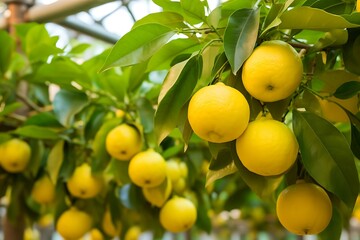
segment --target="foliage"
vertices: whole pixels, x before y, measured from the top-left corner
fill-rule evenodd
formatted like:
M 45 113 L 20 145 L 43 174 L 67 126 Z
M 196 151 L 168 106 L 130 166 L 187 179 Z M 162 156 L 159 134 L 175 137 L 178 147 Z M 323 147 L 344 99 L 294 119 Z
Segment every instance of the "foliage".
M 3 197 L 11 188 L 11 200 L 8 206 L 10 217 L 14 219 L 22 211 L 33 222 L 46 212 L 53 212 L 56 219 L 71 204 L 94 215 L 95 226 L 101 229 L 101 219 L 107 206 L 111 208 L 114 218 L 122 219 L 125 229 L 136 223 L 160 236 L 165 232 L 158 221 L 159 209 L 145 201 L 140 188 L 131 182 L 127 173 L 128 163 L 111 158 L 105 148 L 105 136 L 114 127 L 123 122 L 136 126 L 145 140 L 145 148 L 153 148 L 167 159 L 177 157 L 187 164 L 189 172 L 185 185 L 199 204 L 197 228 L 211 232 L 210 216 L 207 212 L 249 206 L 249 202 L 241 200 L 238 196 L 249 196 L 255 200 L 254 192 L 272 207 L 279 191 L 299 178 L 305 178 L 322 186 L 330 195 L 335 207 L 332 222 L 346 224 L 359 192 L 359 182 L 357 168 L 360 157 L 360 113 L 348 110 L 336 102 L 347 114 L 349 121 L 339 123 L 327 120 L 322 114 L 320 99 L 348 99 L 359 95 L 360 41 L 360 13 L 355 11 L 355 1 L 327 0 L 258 0 L 228 0 L 211 10 L 206 0 L 154 0 L 164 11 L 141 18 L 113 47 L 96 56 L 86 59 L 81 58 L 88 47 L 83 45 L 60 48 L 56 45 L 58 37 L 50 36 L 42 24 L 18 24 L 15 37 L 0 31 L 0 142 L 16 137 L 26 140 L 33 150 L 28 169 L 24 173 L 12 174 L 0 169 L 0 193 Z M 300 152 L 296 163 L 284 176 L 264 177 L 248 171 L 237 158 L 234 142 L 218 144 L 204 142 L 194 134 L 187 120 L 187 104 L 193 93 L 202 87 L 222 81 L 242 92 L 250 104 L 252 121 L 260 113 L 270 112 L 273 118 L 284 122 L 293 129 L 300 146 Z M 302 57 L 304 72 L 301 85 L 289 99 L 271 103 L 260 102 L 247 93 L 241 82 L 241 66 L 256 46 L 267 40 L 283 40 L 296 48 Z M 99 196 L 86 200 L 70 196 L 65 184 L 76 167 L 84 162 L 89 162 L 94 173 L 105 173 L 107 186 Z M 43 174 L 48 174 L 56 187 L 57 195 L 55 203 L 45 206 L 39 205 L 30 197 L 31 187 Z M 332 92 L 323 92 L 325 83 L 321 77 L 325 73 L 342 83 Z M 328 239 L 337 239 L 343 225 L 333 224 L 322 233 Z M 345 83 L 337 72 L 352 73 L 353 79 Z M 210 160 L 210 168 L 206 177 L 200 168 Z M 125 111 L 125 116 L 115 116 L 118 109 Z M 214 187 L 210 195 L 205 185 Z M 16 38 L 21 43 L 16 49 Z

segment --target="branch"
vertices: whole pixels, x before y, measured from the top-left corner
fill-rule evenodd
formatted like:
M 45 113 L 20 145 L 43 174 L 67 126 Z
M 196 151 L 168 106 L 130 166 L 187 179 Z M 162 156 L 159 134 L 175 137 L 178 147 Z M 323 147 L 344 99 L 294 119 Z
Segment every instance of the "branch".
M 29 99 L 26 97 L 18 93 L 16 93 L 17 98 L 23 102 L 29 107 L 33 109 L 38 112 L 42 112 L 42 109 Z

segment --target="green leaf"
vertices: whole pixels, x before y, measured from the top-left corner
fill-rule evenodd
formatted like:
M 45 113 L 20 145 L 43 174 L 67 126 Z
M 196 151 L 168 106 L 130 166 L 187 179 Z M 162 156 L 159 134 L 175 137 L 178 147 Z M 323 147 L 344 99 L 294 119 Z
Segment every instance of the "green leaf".
M 338 197 L 352 210 L 358 194 L 359 186 L 359 181 L 353 155 L 346 139 L 342 133 L 333 125 L 324 119 L 317 115 L 309 112 L 305 112 L 293 111 L 293 129 L 299 144 L 303 164 L 308 173 L 322 186 L 329 191 L 333 193 Z
M 51 55 L 55 54 L 60 53 L 63 51 L 55 46 L 58 39 L 58 37 L 50 37 L 49 34 L 44 25 L 37 25 L 33 27 L 27 32 L 25 39 L 25 47 L 26 53 L 29 58 L 29 60 L 33 62 L 41 60 L 47 60 L 47 58 Z
M 260 13 L 259 9 L 240 9 L 235 12 L 230 16 L 228 25 L 226 28 L 224 35 L 224 45 L 225 53 L 228 59 L 232 69 L 232 73 L 236 74 L 244 62 L 251 54 L 255 45 L 257 38 L 260 17 Z
M 86 43 L 82 43 L 77 45 L 73 47 L 72 47 L 68 54 L 72 55 L 73 54 L 80 54 L 84 53 L 87 49 L 91 47 L 91 44 Z
M 333 95 L 337 98 L 342 99 L 347 99 L 352 97 L 356 95 L 360 92 L 360 82 L 358 81 L 351 81 L 347 82 L 338 87 Z
M 157 52 L 152 56 L 149 62 L 147 67 L 147 71 L 161 70 L 165 69 L 169 69 L 173 60 L 178 56 L 184 54 L 190 54 L 200 49 L 202 45 L 197 41 L 191 38 L 188 38 L 184 39 L 177 39 L 173 40 L 166 44 Z
M 351 124 L 351 148 L 352 150 L 354 155 L 359 159 L 360 159 L 360 128 L 358 128 L 353 124 Z
M 4 108 L 0 109 L 0 116 L 4 116 L 12 113 L 18 109 L 24 106 L 23 105 L 23 104 L 19 102 L 13 102 L 15 103 L 6 104 Z
M 118 125 L 120 124 L 121 120 L 117 119 L 118 118 L 114 118 L 110 120 L 109 120 L 104 123 L 96 134 L 92 145 L 93 152 L 92 169 L 94 172 L 98 172 L 104 170 L 108 164 L 111 158 L 108 153 L 105 146 L 106 138 L 108 132 Z
M 24 123 L 24 125 L 33 125 L 45 127 L 56 128 L 61 128 L 62 126 L 53 114 L 49 112 L 42 112 L 28 118 Z
M 237 172 L 239 170 L 233 161 L 231 163 L 224 167 L 218 170 L 208 170 L 206 177 L 206 182 L 205 187 L 209 186 L 211 184 L 217 180 L 229 175 Z
M 155 111 L 151 103 L 148 99 L 144 98 L 138 98 L 136 101 L 136 106 L 138 110 L 141 123 L 144 133 L 150 133 L 153 131 L 154 125 L 154 117 Z
M 184 19 L 183 16 L 175 12 L 165 11 L 164 12 L 152 13 L 151 13 L 140 19 L 135 22 L 132 28 L 133 29 L 139 26 L 152 23 L 157 24 L 163 25 L 173 29 L 185 28 L 188 26 L 183 23 Z
M 271 8 L 265 19 L 264 24 L 263 22 L 264 29 L 261 34 L 262 35 L 272 28 L 276 27 L 281 24 L 281 20 L 280 17 L 283 12 L 288 9 L 288 7 L 295 1 L 293 0 L 289 0 L 284 3 L 276 3 L 272 4 Z
M 155 133 L 157 137 L 157 142 L 159 143 L 177 126 L 178 120 L 181 110 L 185 103 L 189 100 L 199 78 L 200 78 L 202 62 L 202 58 L 198 56 L 194 56 L 188 61 L 182 70 L 176 81 L 169 89 L 161 99 L 155 114 Z
M 209 145 L 209 149 L 213 157 L 211 161 L 210 162 L 209 169 L 212 170 L 219 170 L 225 167 L 233 162 L 233 161 L 230 148 L 229 148 L 228 144 L 218 144 L 209 142 L 208 145 Z
M 171 28 L 158 24 L 150 23 L 148 24 L 140 25 L 124 35 L 113 47 L 104 64 L 101 70 L 102 71 L 106 70 L 112 67 L 119 66 L 127 66 L 139 63 L 145 61 L 149 58 L 169 40 L 175 33 Z
M 36 140 L 32 140 L 30 141 L 31 153 L 31 158 L 27 167 L 25 174 L 32 178 L 36 176 L 39 170 L 44 153 L 44 146 L 42 142 L 43 141 Z
M 87 105 L 88 105 L 88 99 L 86 94 L 81 92 L 76 92 L 64 90 L 60 90 L 55 96 L 54 98 L 53 105 L 55 115 L 60 123 L 65 127 L 69 127 L 72 123 L 75 115 L 79 112 Z
M 119 197 L 121 202 L 126 208 L 130 209 L 139 210 L 145 207 L 146 205 L 145 199 L 140 188 L 135 185 L 131 183 L 130 184 L 126 184 L 122 186 L 119 192 Z
M 344 45 L 343 50 L 343 59 L 345 67 L 347 70 L 355 74 L 360 75 L 360 67 L 359 69 L 360 63 L 360 54 L 358 54 L 360 51 L 360 28 L 355 28 L 357 29 L 348 29 L 348 42 Z
M 115 181 L 119 184 L 126 184 L 131 183 L 131 180 L 128 174 L 128 166 L 130 162 L 131 161 L 123 161 L 117 160 L 113 158 L 110 162 L 109 165 L 109 173 L 113 175 Z
M 205 2 L 201 0 L 180 0 L 181 6 L 185 13 L 191 17 L 198 20 L 199 22 L 203 22 L 205 19 Z
M 197 216 L 196 223 L 195 223 L 199 228 L 203 230 L 210 235 L 212 227 L 212 223 L 208 213 L 209 213 L 209 207 L 210 209 L 209 202 L 209 197 L 206 193 L 202 191 L 203 192 L 198 192 L 198 198 Z
M 343 220 L 344 220 L 338 208 L 334 206 L 333 205 L 332 213 L 332 217 L 329 224 L 325 229 L 325 230 L 320 233 L 319 236 L 320 240 L 336 240 L 341 239 L 342 229 L 343 231 L 343 224 L 344 226 Z
M 52 147 L 50 151 L 47 159 L 47 163 L 46 168 L 50 178 L 53 184 L 54 183 L 56 185 L 61 166 L 63 162 L 64 158 L 64 141 L 62 140 L 60 140 Z
M 5 73 L 7 70 L 9 66 L 11 61 L 11 57 L 14 50 L 15 44 L 15 42 L 7 32 L 1 30 L 0 33 L 0 44 L 1 48 L 0 55 L 0 75 Z
M 283 13 L 280 18 L 282 22 L 279 26 L 279 28 L 284 29 L 315 29 L 319 30 L 324 29 L 329 29 L 340 28 L 338 29 L 349 28 L 360 27 L 360 25 L 351 23 L 344 18 L 338 15 L 332 14 L 320 9 L 308 7 L 296 7 L 290 10 Z M 301 19 L 301 21 L 298 20 Z
M 42 127 L 33 125 L 29 126 L 30 125 L 26 126 L 20 127 L 13 131 L 13 133 L 24 137 L 28 137 L 38 139 L 59 139 L 59 135 L 55 131 L 51 129 L 46 127 Z
M 79 84 L 83 87 L 90 88 L 89 82 L 89 78 L 86 73 L 79 65 L 72 61 L 68 59 L 60 59 L 58 58 L 53 60 L 50 64 L 45 64 L 40 66 L 38 70 L 35 74 L 31 79 L 31 81 L 37 83 L 41 83 L 50 82 L 58 85 L 62 88 L 71 89 L 76 89 L 72 84 L 73 80 L 74 81 Z M 58 73 L 61 72 L 61 74 Z

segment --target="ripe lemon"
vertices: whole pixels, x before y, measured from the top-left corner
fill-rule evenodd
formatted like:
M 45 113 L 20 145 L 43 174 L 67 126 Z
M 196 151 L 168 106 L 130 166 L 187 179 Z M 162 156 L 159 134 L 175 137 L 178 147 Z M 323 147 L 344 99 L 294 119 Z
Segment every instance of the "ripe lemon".
M 23 141 L 24 140 L 14 138 L 0 145 L 0 163 L 3 169 L 11 173 L 17 173 L 21 172 L 25 170 L 30 160 L 31 154 L 31 149 L 27 142 Z
M 186 164 L 186 163 L 181 161 L 180 163 L 179 161 L 179 166 L 181 174 L 181 177 L 187 178 L 188 174 L 188 168 Z
M 113 157 L 118 160 L 125 160 L 123 161 L 129 160 L 137 153 L 141 151 L 142 145 L 142 139 L 140 134 L 138 130 L 134 127 L 124 123 L 114 128 L 107 134 L 106 141 L 106 149 L 109 154 Z
M 344 110 L 335 103 L 337 103 L 348 110 L 354 114 L 356 114 L 359 110 L 358 103 L 359 105 L 359 97 L 356 95 L 352 97 L 347 99 L 339 99 L 333 96 L 323 99 L 318 98 L 320 104 L 322 115 L 324 118 L 331 122 L 349 122 L 349 118 Z M 326 96 L 335 92 L 338 87 L 347 82 L 352 81 L 360 81 L 360 79 L 358 76 L 343 70 L 333 70 L 331 71 L 327 71 L 321 74 L 319 77 L 323 84 L 320 94 Z
M 242 79 L 245 89 L 255 98 L 264 102 L 272 102 L 287 98 L 297 89 L 302 80 L 303 68 L 302 62 L 300 57 L 294 48 L 285 42 L 278 40 L 271 40 L 263 43 L 255 49 L 248 59 L 244 62 L 242 73 Z
M 142 188 L 142 191 L 144 196 L 147 201 L 153 205 L 161 208 L 169 197 L 172 191 L 172 183 L 169 177 L 168 177 L 159 185 L 154 187 L 146 188 Z
M 170 159 L 166 161 L 166 166 L 167 176 L 171 179 L 172 183 L 175 183 L 181 176 L 182 175 L 179 162 L 177 159 Z
M 56 229 L 59 234 L 64 238 L 68 240 L 76 240 L 80 238 L 92 229 L 92 218 L 86 212 L 78 210 L 76 207 L 71 207 L 71 208 L 62 213 L 59 218 L 56 224 Z
M 37 221 L 37 225 L 42 228 L 44 228 L 48 227 L 53 224 L 54 218 L 53 214 L 51 213 L 47 213 L 40 217 L 41 218 Z
M 356 7 L 356 11 L 359 12 L 360 12 L 360 1 L 358 0 L 357 0 Z
M 108 209 L 107 209 L 104 214 L 102 222 L 102 227 L 104 231 L 108 236 L 112 237 L 119 236 L 121 232 L 122 228 L 122 225 L 120 221 L 118 221 L 115 223 L 113 222 L 110 210 Z
M 90 240 L 104 240 L 104 238 L 102 234 L 98 229 L 94 228 L 90 231 Z
M 289 231 L 295 234 L 301 235 L 312 234 L 317 234 L 321 232 L 326 228 L 330 221 L 332 216 L 332 205 L 329 197 L 323 188 L 317 185 L 312 183 L 301 182 L 290 186 L 283 190 L 278 197 L 276 205 L 276 213 L 281 224 Z
M 244 133 L 236 140 L 236 149 L 239 159 L 248 170 L 257 174 L 265 176 L 270 176 L 282 174 L 290 168 L 296 160 L 299 147 L 295 136 L 291 130 L 283 123 L 272 119 L 261 118 L 250 123 Z
M 92 174 L 91 170 L 91 166 L 87 163 L 82 164 L 76 168 L 71 177 L 68 179 L 67 184 L 68 189 L 71 194 L 76 197 L 83 198 L 85 199 L 94 197 L 98 194 L 99 194 L 102 189 L 103 185 L 103 180 L 100 176 L 96 176 Z
M 33 186 L 31 194 L 32 198 L 37 202 L 41 204 L 46 204 L 50 203 L 54 200 L 55 196 L 55 187 L 48 176 L 44 174 L 41 178 L 37 180 Z
M 130 161 L 128 170 L 129 176 L 133 183 L 141 187 L 154 187 L 159 185 L 165 180 L 166 176 L 166 162 L 164 158 L 160 154 L 156 152 L 152 149 L 147 150 L 139 153 L 134 156 Z
M 174 181 L 173 188 L 174 192 L 178 194 L 182 194 L 186 189 L 187 187 L 187 183 L 185 178 L 184 177 L 180 177 L 175 183 Z
M 174 197 L 166 202 L 164 206 L 160 209 L 160 222 L 163 227 L 168 231 L 175 233 L 183 232 L 191 228 L 194 224 L 196 220 L 197 216 L 197 211 L 195 205 L 189 200 L 185 198 L 179 197 Z
M 249 120 L 250 112 L 248 103 L 244 96 L 236 89 L 219 82 L 217 84 L 204 87 L 197 91 L 190 100 L 188 110 L 188 119 L 192 129 L 199 137 L 209 142 L 220 143 L 231 141 L 235 139 L 241 135 L 247 126 Z
M 127 231 L 125 235 L 124 240 L 138 240 L 141 234 L 141 232 L 142 232 L 140 227 L 138 226 L 133 226 L 131 227 L 127 230 Z

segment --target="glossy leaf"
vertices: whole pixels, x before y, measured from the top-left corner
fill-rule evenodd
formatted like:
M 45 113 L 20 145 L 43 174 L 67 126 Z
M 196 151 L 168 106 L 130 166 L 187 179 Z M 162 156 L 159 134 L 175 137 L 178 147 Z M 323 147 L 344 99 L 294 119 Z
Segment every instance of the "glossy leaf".
M 7 70 L 11 61 L 11 56 L 14 50 L 15 44 L 15 42 L 8 33 L 2 30 L 0 30 L 0 44 L 1 48 L 0 55 L 0 75 L 4 74 Z
M 106 70 L 112 67 L 119 66 L 127 66 L 136 64 L 147 60 L 176 33 L 170 28 L 159 24 L 150 23 L 148 24 L 141 25 L 127 33 L 114 45 L 105 62 L 101 70 L 102 71 Z
M 165 69 L 169 69 L 172 62 L 175 57 L 184 54 L 190 54 L 200 49 L 201 45 L 198 41 L 197 41 L 193 39 L 187 38 L 185 39 L 177 39 L 173 40 L 166 44 L 157 52 L 152 56 L 149 62 L 147 67 L 147 71 L 161 70 Z
M 60 170 L 62 164 L 64 159 L 64 141 L 62 140 L 60 140 L 53 146 L 49 153 L 47 160 L 47 166 L 46 164 L 47 171 L 52 182 L 52 183 L 56 184 Z
M 351 124 L 351 149 L 354 155 L 360 160 L 360 118 L 349 111 L 345 108 L 343 107 L 339 104 L 336 104 L 340 107 L 345 111 L 350 120 Z
M 184 105 L 190 98 L 194 88 L 195 88 L 197 81 L 200 77 L 202 64 L 201 58 L 195 56 L 190 59 L 186 64 L 182 70 L 176 81 L 168 90 L 160 101 L 157 109 L 155 115 L 155 133 L 157 137 L 157 142 L 159 143 L 177 126 L 178 122 L 178 118 L 181 110 Z
M 293 0 L 288 0 L 284 3 L 273 3 L 269 12 L 266 16 L 265 20 L 263 24 L 264 25 L 264 29 L 261 34 L 263 34 L 272 28 L 276 27 L 281 24 L 281 22 L 280 17 L 283 12 L 288 9 L 288 7 L 295 1 Z
M 349 81 L 351 82 L 347 82 L 338 87 L 333 95 L 337 98 L 342 99 L 347 99 L 352 97 L 356 95 L 360 92 L 360 82 L 358 81 Z
M 135 22 L 132 28 L 134 29 L 135 28 L 139 26 L 152 23 L 159 24 L 166 26 L 173 29 L 188 27 L 183 23 L 184 19 L 183 16 L 177 13 L 177 12 L 163 11 L 165 12 L 151 13 L 140 19 Z
M 4 116 L 12 113 L 18 109 L 24 106 L 22 103 L 18 102 L 14 102 L 14 103 L 7 104 L 2 108 L 4 109 L 0 109 L 0 116 Z
M 201 22 L 205 20 L 205 7 L 204 5 L 206 1 L 198 0 L 180 0 L 181 6 L 185 13 L 191 17 L 198 20 Z
M 343 50 L 343 57 L 345 68 L 349 71 L 355 74 L 360 75 L 360 67 L 359 69 L 360 63 L 360 54 L 358 54 L 360 51 L 360 28 L 355 28 L 357 29 L 349 29 L 348 32 L 349 36 L 348 37 L 348 42 L 344 45 Z
M 225 53 L 228 59 L 232 69 L 232 73 L 236 74 L 244 62 L 251 54 L 255 45 L 257 38 L 260 17 L 260 13 L 259 9 L 240 9 L 235 12 L 230 16 L 228 25 L 226 28 L 224 36 L 224 43 Z
M 293 111 L 293 129 L 299 144 L 303 164 L 308 173 L 322 186 L 329 191 L 333 193 L 338 197 L 351 209 L 354 205 L 359 189 L 359 181 L 355 165 L 353 156 L 347 141 L 343 134 L 333 125 L 324 119 L 315 114 L 308 112 Z
M 206 179 L 206 183 L 205 187 L 209 186 L 210 185 L 217 180 L 229 175 L 236 173 L 238 170 L 238 169 L 234 162 L 231 162 L 231 163 L 224 167 L 218 170 L 210 170 L 207 172 Z
M 24 125 L 34 125 L 44 127 L 57 128 L 61 128 L 62 126 L 53 114 L 49 112 L 41 112 L 41 113 L 34 115 L 28 118 L 24 123 Z
M 219 170 L 225 167 L 233 162 L 233 161 L 229 144 L 225 143 L 226 144 L 218 144 L 209 142 L 208 145 L 209 145 L 209 149 L 213 157 L 211 161 L 210 160 L 209 170 L 215 170 L 213 171 Z
M 280 18 L 282 22 L 279 26 L 279 28 L 284 29 L 317 29 L 321 30 L 322 29 L 347 28 L 360 27 L 360 25 L 351 23 L 344 18 L 338 15 L 332 14 L 320 9 L 308 7 L 297 7 L 283 13 Z M 301 21 L 298 20 L 301 19 Z
M 59 137 L 58 133 L 53 130 L 49 128 L 39 126 L 31 125 L 32 126 L 27 125 L 29 126 L 24 126 L 20 127 L 13 131 L 13 133 L 21 136 L 33 138 L 38 139 L 58 139 Z
M 85 93 L 81 92 L 75 92 L 63 90 L 60 90 L 55 96 L 54 98 L 53 105 L 55 115 L 60 123 L 65 127 L 69 127 L 72 123 L 75 115 L 83 109 L 88 103 L 88 99 Z

